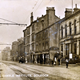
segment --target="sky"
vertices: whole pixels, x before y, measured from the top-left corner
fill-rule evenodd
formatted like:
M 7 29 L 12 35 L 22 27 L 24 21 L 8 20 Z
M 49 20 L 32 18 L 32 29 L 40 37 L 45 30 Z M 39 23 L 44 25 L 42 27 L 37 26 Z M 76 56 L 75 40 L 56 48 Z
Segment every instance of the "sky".
M 0 0 L 0 23 L 12 23 L 4 20 L 2 19 L 4 19 L 14 22 L 21 24 L 25 24 L 29 25 L 30 23 L 30 18 L 31 12 L 33 12 L 34 20 L 38 19 L 37 18 L 37 17 L 41 17 L 41 16 L 46 14 L 46 7 L 55 7 L 55 13 L 58 17 L 63 18 L 65 14 L 64 15 L 65 8 L 72 8 L 72 0 Z M 10 25 L 0 25 L 0 44 L 12 44 L 12 42 L 17 41 L 17 39 L 21 38 L 22 36 L 23 38 L 23 31 L 26 27 L 26 26 Z M 73 0 L 73 6 L 74 8 L 76 3 L 80 9 L 80 0 Z M 12 47 L 10 46 L 12 45 L 0 45 L 0 50 L 4 49 L 6 46 Z

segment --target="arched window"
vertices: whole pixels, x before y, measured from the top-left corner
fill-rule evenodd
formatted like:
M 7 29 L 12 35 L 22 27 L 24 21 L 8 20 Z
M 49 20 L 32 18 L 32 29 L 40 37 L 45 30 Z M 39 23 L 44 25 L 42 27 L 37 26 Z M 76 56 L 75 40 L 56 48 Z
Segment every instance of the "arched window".
M 74 20 L 74 34 L 76 34 L 76 20 Z
M 65 37 L 67 37 L 67 25 L 65 25 Z
M 69 24 L 69 30 L 70 36 L 72 32 L 71 25 L 71 21 Z
M 63 38 L 63 26 L 61 26 L 61 38 Z

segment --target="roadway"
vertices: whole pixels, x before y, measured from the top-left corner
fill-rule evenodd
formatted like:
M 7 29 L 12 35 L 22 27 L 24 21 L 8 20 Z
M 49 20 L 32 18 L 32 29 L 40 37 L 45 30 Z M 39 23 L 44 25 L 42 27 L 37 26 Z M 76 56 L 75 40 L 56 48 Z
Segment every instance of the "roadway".
M 1 75 L 0 80 L 80 80 L 80 66 L 79 65 L 75 66 L 69 66 L 68 70 L 65 66 L 66 65 L 56 66 L 45 66 L 30 64 L 24 64 L 16 62 L 8 61 L 2 61 L 0 64 L 0 73 Z

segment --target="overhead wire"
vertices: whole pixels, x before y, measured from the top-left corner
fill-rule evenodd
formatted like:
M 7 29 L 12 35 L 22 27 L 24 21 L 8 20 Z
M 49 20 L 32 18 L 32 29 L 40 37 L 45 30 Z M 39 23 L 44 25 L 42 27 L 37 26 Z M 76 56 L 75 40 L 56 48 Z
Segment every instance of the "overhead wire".
M 17 23 L 6 19 L 0 18 L 2 20 L 14 23 L 18 24 Z
M 39 0 L 37 0 L 33 7 L 32 8 L 32 9 L 29 13 L 27 17 L 28 18 L 31 12 L 33 12 L 33 11 Z M 27 19 L 27 20 L 28 20 L 29 19 Z M 25 21 L 26 21 L 26 20 L 25 19 Z
M 2 20 L 7 21 L 12 23 L 0 23 L 0 24 L 9 25 L 28 25 L 26 24 L 22 24 L 11 21 L 6 19 L 0 18 Z
M 36 9 L 35 11 L 34 9 L 38 2 L 38 0 L 37 1 L 33 8 L 32 7 L 32 12 L 36 12 L 38 8 L 39 8 L 43 1 L 44 0 L 41 0 L 41 1 L 37 8 Z M 47 5 L 52 1 L 53 0 L 50 0 Z M 27 15 L 29 16 L 31 14 Z M 27 17 L 27 18 L 28 18 L 28 17 Z
M 0 18 L 2 20 L 6 21 L 19 25 L 19 23 L 14 22 L 6 19 Z M 34 11 L 34 9 L 37 4 L 39 0 L 37 0 L 33 7 L 31 11 Z M 44 0 L 41 0 L 40 4 L 38 6 L 35 11 L 35 13 L 40 6 L 43 1 Z M 53 0 L 50 0 L 48 4 L 52 1 Z M 27 17 L 31 14 L 29 13 L 30 14 L 26 17 L 29 18 Z M 25 24 L 20 24 L 23 25 Z M 2 24 L 4 24 L 3 22 Z M 1 24 L 1 23 L 0 22 L 0 24 Z M 8 22 L 8 24 L 9 24 L 9 23 Z
M 44 0 L 41 0 L 41 3 L 40 3 L 35 11 L 35 13 L 40 6 L 43 1 Z

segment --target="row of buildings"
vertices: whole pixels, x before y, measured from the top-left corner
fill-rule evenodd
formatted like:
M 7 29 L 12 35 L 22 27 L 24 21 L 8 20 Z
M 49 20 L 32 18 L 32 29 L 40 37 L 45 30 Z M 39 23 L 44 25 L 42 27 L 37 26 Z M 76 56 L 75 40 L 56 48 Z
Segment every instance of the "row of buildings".
M 74 10 L 73 8 L 73 12 L 72 9 L 66 8 L 65 13 L 65 17 L 62 19 L 61 19 L 57 16 L 55 14 L 55 8 L 53 7 L 47 7 L 46 12 L 46 14 L 41 16 L 42 17 L 37 17 L 37 18 L 35 21 L 34 18 L 33 13 L 31 13 L 30 22 L 31 20 L 29 27 L 28 25 L 24 31 L 23 29 L 24 35 L 24 53 L 26 53 L 25 58 L 26 58 L 28 62 L 32 62 L 35 63 L 33 62 L 42 63 L 50 63 L 50 61 L 55 61 L 55 57 L 56 59 L 56 60 L 60 61 L 60 59 L 65 58 L 69 58 L 71 53 L 72 55 L 72 59 L 75 58 L 80 57 L 80 38 L 79 40 L 80 36 L 80 9 L 76 7 L 78 6 L 77 5 L 76 3 Z
M 11 47 L 7 47 L 3 49 L 1 53 L 2 55 L 2 60 L 11 61 L 19 61 L 19 59 L 25 56 L 24 51 L 24 40 L 22 36 L 21 38 L 17 39 L 17 41 L 12 42 L 12 49 L 9 48 Z
M 43 64 L 47 64 L 53 61 L 57 61 L 56 60 L 60 62 L 60 60 L 65 60 L 63 59 L 68 58 L 73 59 L 78 57 L 79 60 L 80 56 L 80 10 L 78 7 L 77 9 L 77 4 L 76 4 L 74 9 L 73 10 L 68 8 L 65 9 L 65 17 L 61 19 L 57 16 L 55 14 L 55 8 L 53 7 L 47 7 L 46 12 L 46 14 L 41 16 L 42 17 L 37 17 L 36 21 L 35 19 L 34 21 L 33 11 L 31 14 L 30 21 L 30 25 L 25 28 L 27 29 L 23 30 L 24 36 L 25 37 L 17 40 L 19 41 L 15 41 L 12 43 L 12 47 L 11 54 L 12 60 L 19 60 L 20 57 L 25 57 L 25 60 L 28 62 L 38 63 Z M 69 55 L 71 54 L 72 56 Z

